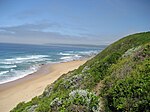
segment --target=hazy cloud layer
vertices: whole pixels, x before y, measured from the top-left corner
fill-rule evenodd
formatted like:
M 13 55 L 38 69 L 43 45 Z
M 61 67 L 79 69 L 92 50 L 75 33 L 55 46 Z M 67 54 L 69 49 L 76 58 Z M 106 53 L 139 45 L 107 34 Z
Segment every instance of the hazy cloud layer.
M 52 28 L 58 29 L 62 26 L 61 25 L 56 23 L 41 23 L 39 24 L 25 24 L 17 26 L 5 27 L 0 27 L 0 38 L 1 42 L 5 42 L 18 43 L 30 43 L 30 44 L 34 43 L 38 44 L 51 43 L 59 43 L 82 44 L 99 44 L 99 42 L 97 42 L 101 40 L 95 38 L 94 40 L 94 35 L 86 34 L 79 34 L 78 36 L 63 34 L 59 32 L 53 32 L 48 29 L 54 29 Z M 17 40 L 19 41 L 16 41 Z

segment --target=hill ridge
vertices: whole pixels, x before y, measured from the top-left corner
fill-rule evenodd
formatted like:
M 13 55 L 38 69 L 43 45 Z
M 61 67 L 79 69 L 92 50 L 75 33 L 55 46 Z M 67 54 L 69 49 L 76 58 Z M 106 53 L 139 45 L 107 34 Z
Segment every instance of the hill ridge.
M 43 94 L 37 97 L 33 98 L 30 102 L 26 103 L 23 102 L 17 105 L 11 112 L 34 112 L 32 111 L 39 112 L 71 112 L 69 111 L 76 112 L 91 112 L 108 111 L 112 112 L 116 111 L 120 112 L 126 111 L 130 112 L 135 111 L 141 111 L 146 112 L 150 111 L 149 105 L 150 99 L 150 95 L 148 94 L 150 91 L 150 36 L 150 32 L 142 32 L 144 33 L 139 33 L 127 36 L 110 45 L 104 50 L 96 56 L 77 69 L 61 76 L 60 78 L 51 85 L 47 86 Z

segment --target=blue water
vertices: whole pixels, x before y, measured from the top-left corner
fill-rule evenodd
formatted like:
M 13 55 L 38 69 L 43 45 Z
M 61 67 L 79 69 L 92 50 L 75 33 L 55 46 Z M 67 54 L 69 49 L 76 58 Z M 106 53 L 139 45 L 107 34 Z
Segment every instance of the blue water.
M 65 62 L 73 60 L 77 60 L 82 58 L 97 54 L 99 52 L 107 46 L 81 46 L 61 45 L 46 45 L 48 46 L 32 45 L 14 44 L 8 44 L 0 43 L 0 84 L 15 80 L 19 78 L 21 78 L 38 70 L 41 64 L 52 63 Z

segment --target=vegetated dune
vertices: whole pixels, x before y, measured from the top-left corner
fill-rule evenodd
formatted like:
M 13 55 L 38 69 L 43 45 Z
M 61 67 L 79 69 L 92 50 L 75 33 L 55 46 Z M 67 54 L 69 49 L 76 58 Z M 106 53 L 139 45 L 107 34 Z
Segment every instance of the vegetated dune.
M 78 68 L 78 69 L 63 75 L 56 81 L 52 84 L 47 86 L 43 94 L 39 96 L 34 98 L 29 102 L 25 103 L 23 102 L 17 105 L 11 112 L 31 112 L 35 111 L 40 112 L 91 112 L 108 111 L 112 112 L 117 111 L 119 112 L 124 111 L 128 111 L 134 112 L 132 111 L 146 112 L 150 111 L 149 105 L 150 99 L 150 43 L 150 32 L 142 32 L 144 33 L 139 33 L 127 36 L 112 44 L 96 56 Z

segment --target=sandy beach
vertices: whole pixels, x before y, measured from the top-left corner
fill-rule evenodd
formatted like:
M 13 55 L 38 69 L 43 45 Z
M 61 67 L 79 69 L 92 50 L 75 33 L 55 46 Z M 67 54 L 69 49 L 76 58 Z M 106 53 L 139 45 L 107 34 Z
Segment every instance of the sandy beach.
M 44 90 L 47 85 L 52 83 L 56 80 L 63 74 L 75 69 L 86 62 L 86 60 L 76 60 L 78 61 L 73 61 L 61 63 L 44 65 L 41 68 L 41 69 L 36 72 L 25 77 L 5 84 L 1 84 L 0 87 L 0 112 L 8 112 L 13 108 L 20 102 L 25 101 L 25 102 L 29 101 L 34 97 L 39 95 L 43 93 Z

